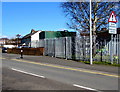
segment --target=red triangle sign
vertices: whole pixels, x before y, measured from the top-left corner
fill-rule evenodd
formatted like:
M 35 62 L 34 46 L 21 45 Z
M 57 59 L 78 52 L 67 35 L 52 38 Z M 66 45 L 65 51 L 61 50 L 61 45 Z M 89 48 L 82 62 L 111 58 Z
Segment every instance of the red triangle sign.
M 108 22 L 117 22 L 116 16 L 114 11 L 112 11 L 108 20 Z

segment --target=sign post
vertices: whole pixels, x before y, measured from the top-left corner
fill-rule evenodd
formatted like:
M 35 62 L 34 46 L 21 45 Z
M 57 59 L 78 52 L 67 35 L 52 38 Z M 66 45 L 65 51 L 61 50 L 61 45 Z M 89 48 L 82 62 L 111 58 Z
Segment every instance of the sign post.
M 111 34 L 111 38 L 110 45 L 110 59 L 112 65 L 113 63 L 113 34 Z
M 111 39 L 110 44 L 111 42 L 110 51 L 110 60 L 112 65 L 113 63 L 113 34 L 117 34 L 116 26 L 116 22 L 117 22 L 116 16 L 114 11 L 112 11 L 110 15 L 110 17 L 108 21 L 109 23 L 109 32 L 111 35 Z

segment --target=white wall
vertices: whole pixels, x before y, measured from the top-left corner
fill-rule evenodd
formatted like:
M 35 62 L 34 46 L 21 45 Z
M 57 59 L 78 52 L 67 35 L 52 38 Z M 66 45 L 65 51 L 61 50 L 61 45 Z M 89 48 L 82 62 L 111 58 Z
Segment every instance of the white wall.
M 13 48 L 17 46 L 13 45 L 3 45 L 3 47 L 8 48 Z
M 39 33 L 42 31 L 38 31 L 38 32 L 32 35 L 31 37 L 31 41 L 37 41 L 35 40 L 39 41 Z

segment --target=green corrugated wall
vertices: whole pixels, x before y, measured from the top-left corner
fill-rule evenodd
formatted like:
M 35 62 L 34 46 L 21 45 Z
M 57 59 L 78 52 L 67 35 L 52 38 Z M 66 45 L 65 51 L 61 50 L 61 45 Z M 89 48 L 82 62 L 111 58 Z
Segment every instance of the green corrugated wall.
M 48 31 L 48 33 L 46 30 L 45 34 L 45 38 L 56 38 L 56 36 L 57 32 L 52 31 Z

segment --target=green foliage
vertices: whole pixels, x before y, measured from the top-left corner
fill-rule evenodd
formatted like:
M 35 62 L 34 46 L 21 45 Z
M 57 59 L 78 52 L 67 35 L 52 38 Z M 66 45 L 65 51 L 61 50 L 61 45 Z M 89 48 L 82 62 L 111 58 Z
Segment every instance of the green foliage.
M 106 65 L 114 66 L 119 67 L 120 67 L 120 64 L 116 64 L 116 63 L 111 64 L 110 62 L 103 62 L 93 61 L 93 64 Z M 90 62 L 88 61 L 80 61 L 78 62 L 82 62 L 86 64 L 90 64 Z

